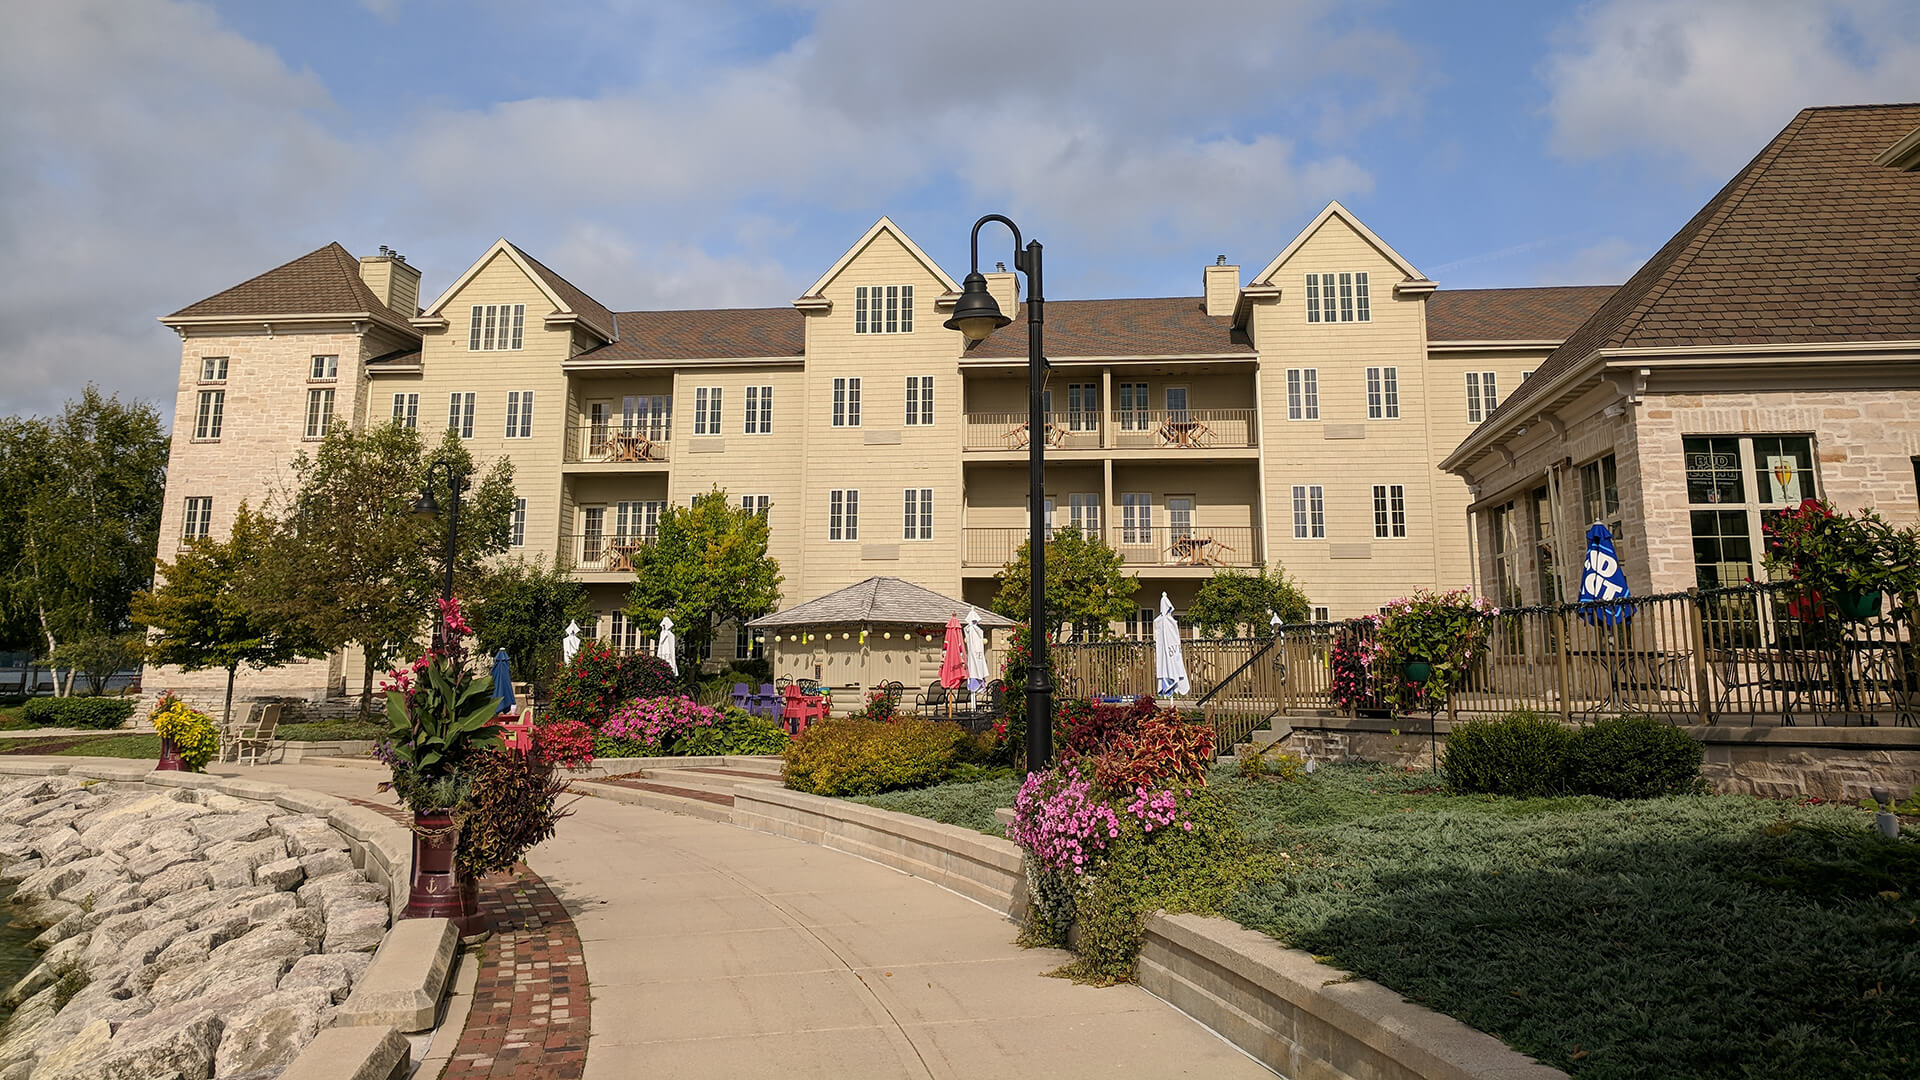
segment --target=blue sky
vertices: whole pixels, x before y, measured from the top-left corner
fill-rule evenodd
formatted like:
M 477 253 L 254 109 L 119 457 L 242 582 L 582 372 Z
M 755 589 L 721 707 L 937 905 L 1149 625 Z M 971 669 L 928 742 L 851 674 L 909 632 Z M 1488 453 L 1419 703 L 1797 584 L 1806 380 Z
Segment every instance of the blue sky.
M 389 243 L 424 269 L 426 293 L 437 293 L 496 236 L 505 234 L 614 308 L 765 305 L 788 302 L 884 212 L 957 276 L 965 269 L 966 228 L 980 212 L 1005 211 L 1047 244 L 1051 297 L 1196 294 L 1200 267 L 1222 252 L 1251 274 L 1330 198 L 1340 199 L 1442 287 L 1616 282 L 1626 276 L 1803 105 L 1920 99 L 1920 5 L 1902 0 L 1596 0 L 1588 4 L 1218 0 L 903 5 L 887 0 L 715 0 L 697 5 L 424 0 L 315 4 L 70 0 L 58 5 L 0 4 L 0 33 L 33 44 L 0 71 L 0 245 L 4 245 L 0 409 L 50 409 L 90 381 L 170 407 L 179 346 L 152 318 L 336 238 L 358 254 Z

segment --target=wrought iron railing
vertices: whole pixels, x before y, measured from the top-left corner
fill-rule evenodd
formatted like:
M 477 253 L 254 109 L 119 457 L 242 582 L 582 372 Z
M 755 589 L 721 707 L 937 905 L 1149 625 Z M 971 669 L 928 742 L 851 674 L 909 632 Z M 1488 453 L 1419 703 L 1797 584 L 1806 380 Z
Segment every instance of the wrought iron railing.
M 1141 527 L 1107 529 L 1104 537 L 1128 566 L 1191 567 L 1248 567 L 1260 562 L 1260 529 L 1250 526 Z M 1029 534 L 1027 525 L 996 527 L 969 527 L 964 529 L 963 566 L 1001 567 L 1012 561 Z
M 1048 413 L 1044 431 L 1047 448 L 1067 450 L 1112 448 L 1187 451 L 1226 448 L 1250 448 L 1258 445 L 1256 412 L 1252 408 L 1200 409 L 1127 409 L 1111 413 L 1096 411 L 1056 411 Z M 963 447 L 968 450 L 1023 450 L 1031 444 L 1030 417 L 1025 410 L 1006 412 L 966 412 Z
M 560 534 L 557 554 L 559 565 L 565 569 L 588 572 L 633 573 L 636 556 L 651 540 L 638 535 L 624 534 L 589 534 Z
M 582 422 L 570 426 L 564 450 L 564 463 L 608 463 L 646 464 L 668 462 L 671 442 L 671 425 L 666 422 L 624 424 L 618 419 L 604 423 Z

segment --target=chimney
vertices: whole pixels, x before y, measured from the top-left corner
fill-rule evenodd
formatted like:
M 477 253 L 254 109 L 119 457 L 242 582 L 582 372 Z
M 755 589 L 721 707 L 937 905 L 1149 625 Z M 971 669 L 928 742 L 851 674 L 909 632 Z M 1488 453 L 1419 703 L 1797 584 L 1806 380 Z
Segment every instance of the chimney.
M 1211 317 L 1231 317 L 1237 301 L 1240 285 L 1239 266 L 1226 264 L 1226 255 L 1217 255 L 1216 264 L 1203 268 L 1203 294 L 1206 314 Z
M 381 244 L 379 255 L 360 257 L 360 270 L 363 281 L 379 299 L 403 318 L 411 318 L 418 313 L 420 271 L 406 262 L 401 254 Z
M 1015 272 L 1006 271 L 1004 263 L 996 263 L 996 270 L 984 274 L 988 284 L 989 293 L 1000 307 L 1002 313 L 1011 319 L 1018 319 L 1019 288 Z

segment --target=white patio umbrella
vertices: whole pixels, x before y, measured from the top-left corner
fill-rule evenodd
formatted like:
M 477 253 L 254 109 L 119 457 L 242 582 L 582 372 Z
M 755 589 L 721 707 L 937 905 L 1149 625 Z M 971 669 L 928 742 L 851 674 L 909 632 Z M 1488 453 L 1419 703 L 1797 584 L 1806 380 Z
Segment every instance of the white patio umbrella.
M 1169 597 L 1163 592 L 1160 603 L 1160 613 L 1153 623 L 1157 685 L 1159 696 L 1173 696 L 1189 693 L 1190 684 L 1183 656 L 1179 629 Z
M 666 661 L 675 676 L 679 675 L 676 653 L 677 640 L 672 630 L 673 624 L 671 618 L 662 616 L 658 641 L 655 651 L 656 657 Z
M 972 692 L 977 692 L 987 684 L 989 673 L 985 653 L 984 633 L 980 625 L 977 611 L 970 605 L 964 627 L 965 657 L 968 689 Z
M 570 621 L 566 629 L 566 635 L 562 642 L 563 654 L 563 663 L 570 664 L 580 646 L 579 632 L 580 628 L 576 621 Z

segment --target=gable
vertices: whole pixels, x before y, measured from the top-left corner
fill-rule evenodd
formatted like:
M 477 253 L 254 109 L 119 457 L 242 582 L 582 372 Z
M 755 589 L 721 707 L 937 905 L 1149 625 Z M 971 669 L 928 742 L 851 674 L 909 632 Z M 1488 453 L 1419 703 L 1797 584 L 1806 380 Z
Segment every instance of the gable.
M 892 274 L 897 282 L 900 271 L 917 268 L 947 291 L 957 293 L 960 287 L 951 277 L 888 218 L 883 216 L 804 292 L 802 299 L 820 298 L 851 270 L 857 274 L 870 268 Z
M 492 269 L 502 260 L 511 265 L 516 273 L 548 303 L 547 317 L 570 317 L 605 341 L 617 339 L 617 325 L 612 313 L 601 304 L 501 237 L 496 242 L 421 313 L 420 321 L 444 321 L 447 317 L 445 309 L 456 297 L 463 296 L 475 280 L 486 272 L 499 273 Z
M 1328 259 L 1366 259 L 1416 282 L 1427 282 L 1425 276 L 1336 200 L 1328 204 L 1252 281 L 1255 286 L 1274 285 L 1276 275 L 1341 268 L 1322 265 Z M 1348 268 L 1363 268 L 1349 264 Z

